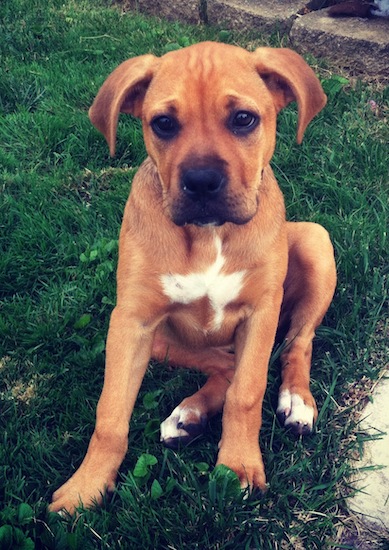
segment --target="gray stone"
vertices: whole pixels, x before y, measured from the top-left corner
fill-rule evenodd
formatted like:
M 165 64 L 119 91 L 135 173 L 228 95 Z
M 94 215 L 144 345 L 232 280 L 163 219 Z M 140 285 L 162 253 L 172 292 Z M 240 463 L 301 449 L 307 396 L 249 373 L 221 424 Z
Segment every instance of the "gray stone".
M 328 58 L 332 66 L 336 65 L 345 70 L 350 76 L 378 76 L 382 81 L 389 80 L 389 20 L 380 18 L 364 19 L 349 17 L 332 18 L 328 16 L 328 10 L 320 10 L 297 18 L 294 22 L 290 33 L 290 37 L 295 49 L 301 53 L 310 53 L 318 57 Z
M 172 20 L 178 20 L 190 23 L 206 22 L 226 28 L 255 31 L 268 34 L 278 32 L 282 35 L 289 35 L 294 48 L 301 53 L 310 53 L 318 57 L 324 57 L 335 72 L 340 69 L 352 76 L 379 80 L 383 83 L 389 82 L 389 18 L 379 18 L 361 19 L 353 17 L 343 17 L 335 18 L 329 17 L 326 9 L 308 13 L 304 9 L 307 0 L 132 0 L 115 0 L 126 9 L 130 9 Z
M 296 14 L 304 7 L 304 0 L 285 0 L 281 2 L 272 0 L 207 0 L 207 12 L 208 22 L 213 25 L 220 25 L 236 29 L 266 32 L 273 32 L 278 31 L 282 33 L 287 33 L 290 29 Z
M 389 377 L 380 381 L 373 393 L 373 401 L 367 405 L 363 412 L 363 419 L 360 425 L 362 431 L 371 435 L 376 438 L 364 443 L 363 456 L 355 465 L 357 472 L 355 477 L 354 486 L 358 491 L 355 496 L 348 500 L 348 505 L 351 511 L 358 513 L 368 524 L 375 523 L 377 527 L 386 529 L 389 537 L 389 416 L 388 411 Z

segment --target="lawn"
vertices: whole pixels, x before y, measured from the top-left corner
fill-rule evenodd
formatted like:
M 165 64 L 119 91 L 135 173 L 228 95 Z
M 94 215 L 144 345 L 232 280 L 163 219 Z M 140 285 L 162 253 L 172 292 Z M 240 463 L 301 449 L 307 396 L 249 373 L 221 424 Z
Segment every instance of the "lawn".
M 151 363 L 141 390 L 131 424 L 129 451 L 120 471 L 118 490 L 101 509 L 84 511 L 76 518 L 63 518 L 45 511 L 53 491 L 73 473 L 83 458 L 94 424 L 95 408 L 103 383 L 105 340 L 110 313 L 114 305 L 117 241 L 122 213 L 134 173 L 145 156 L 139 121 L 123 116 L 119 125 L 116 157 L 111 160 L 103 138 L 88 121 L 87 110 L 104 79 L 123 59 L 148 52 L 158 54 L 205 39 L 223 40 L 251 48 L 263 44 L 280 45 L 279 37 L 243 36 L 223 30 L 184 26 L 127 14 L 104 0 L 7 0 L 0 5 L 0 227 L 0 549 L 88 549 L 99 548 L 186 549 L 318 549 L 336 547 L 336 529 L 347 523 L 346 500 L 350 492 L 351 457 L 360 452 L 363 439 L 355 413 L 358 403 L 384 366 L 384 316 L 387 312 L 388 226 L 387 192 L 388 90 L 348 81 L 331 72 L 325 62 L 310 59 L 329 97 L 328 107 L 309 126 L 302 146 L 295 143 L 297 113 L 293 105 L 279 116 L 277 149 L 272 165 L 284 193 L 290 219 L 318 221 L 328 228 L 335 246 L 339 281 L 334 301 L 316 338 L 311 383 L 320 412 L 315 432 L 304 440 L 291 437 L 279 424 L 274 414 L 279 378 L 276 352 L 271 364 L 261 441 L 269 484 L 268 493 L 243 499 L 230 472 L 213 468 L 221 429 L 219 416 L 211 421 L 204 438 L 176 452 L 159 446 L 159 424 L 181 400 L 202 384 L 201 375 Z

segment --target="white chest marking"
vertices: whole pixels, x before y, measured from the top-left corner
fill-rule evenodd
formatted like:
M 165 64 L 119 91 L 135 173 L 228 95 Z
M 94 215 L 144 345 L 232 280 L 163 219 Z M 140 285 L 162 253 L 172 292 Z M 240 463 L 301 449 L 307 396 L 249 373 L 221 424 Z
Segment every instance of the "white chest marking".
M 214 311 L 214 319 L 213 326 L 214 330 L 218 330 L 222 326 L 224 309 L 226 305 L 234 300 L 238 297 L 242 287 L 245 270 L 229 274 L 223 274 L 221 271 L 225 263 L 225 259 L 222 253 L 222 246 L 220 238 L 216 236 L 215 245 L 217 254 L 214 263 L 207 269 L 201 272 L 196 272 L 185 275 L 169 273 L 161 276 L 161 281 L 164 293 L 169 297 L 172 303 L 187 304 L 207 296 Z

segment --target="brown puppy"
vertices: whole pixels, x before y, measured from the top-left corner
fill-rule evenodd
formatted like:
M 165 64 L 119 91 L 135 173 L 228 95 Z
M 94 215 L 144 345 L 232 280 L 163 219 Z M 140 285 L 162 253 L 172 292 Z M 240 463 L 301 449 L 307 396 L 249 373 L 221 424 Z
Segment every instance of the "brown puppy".
M 100 502 L 105 490 L 112 490 L 128 444 L 129 420 L 150 357 L 186 367 L 197 367 L 209 375 L 206 384 L 194 395 L 185 399 L 161 425 L 161 441 L 172 446 L 201 432 L 207 419 L 223 408 L 223 427 L 217 460 L 235 470 L 243 486 L 265 488 L 265 475 L 259 444 L 262 403 L 267 381 L 268 363 L 279 322 L 287 326 L 287 346 L 282 355 L 282 381 L 277 412 L 284 423 L 300 434 L 309 432 L 318 413 L 309 386 L 312 339 L 333 297 L 336 279 L 333 251 L 327 232 L 315 223 L 286 223 L 283 198 L 269 165 L 275 146 L 276 112 L 295 99 L 299 109 L 297 139 L 300 143 L 307 125 L 325 104 L 326 98 L 314 73 L 299 55 L 288 49 L 260 48 L 251 53 L 237 47 L 213 43 L 201 43 L 157 58 L 149 54 L 123 62 L 105 81 L 90 110 L 91 121 L 104 135 L 113 156 L 119 112 L 129 113 L 142 119 L 148 156 L 134 180 L 121 227 L 117 281 L 117 304 L 111 318 L 107 343 L 105 381 L 97 409 L 96 425 L 85 459 L 72 478 L 54 493 L 51 511 L 65 509 L 72 513 L 77 505 Z

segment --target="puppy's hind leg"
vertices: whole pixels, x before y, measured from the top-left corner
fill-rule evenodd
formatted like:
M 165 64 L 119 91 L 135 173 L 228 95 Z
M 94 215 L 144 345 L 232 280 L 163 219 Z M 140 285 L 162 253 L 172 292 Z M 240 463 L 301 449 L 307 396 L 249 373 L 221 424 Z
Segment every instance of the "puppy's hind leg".
M 212 348 L 194 351 L 181 347 L 158 334 L 155 338 L 152 357 L 158 360 L 167 360 L 170 365 L 202 370 L 208 377 L 206 383 L 193 395 L 184 399 L 161 424 L 161 441 L 166 447 L 176 448 L 181 444 L 186 444 L 202 434 L 209 419 L 222 410 L 224 404 L 226 392 L 234 374 L 234 355 L 226 350 L 219 348 Z
M 277 414 L 282 423 L 298 435 L 306 434 L 310 432 L 317 417 L 317 406 L 309 388 L 312 350 L 312 343 L 316 329 L 321 322 L 331 302 L 336 284 L 336 272 L 333 248 L 326 230 L 319 225 L 312 223 L 288 223 L 289 264 L 287 276 L 284 287 L 284 300 L 281 312 L 280 325 L 288 323 L 286 338 L 286 347 L 281 356 L 282 380 L 279 395 Z

